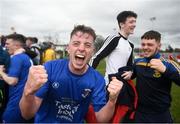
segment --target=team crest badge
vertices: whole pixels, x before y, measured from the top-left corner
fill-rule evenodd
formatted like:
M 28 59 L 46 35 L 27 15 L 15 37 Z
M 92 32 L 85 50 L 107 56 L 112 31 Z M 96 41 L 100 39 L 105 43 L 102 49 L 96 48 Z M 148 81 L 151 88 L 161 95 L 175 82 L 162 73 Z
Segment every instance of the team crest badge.
M 91 90 L 92 89 L 84 89 L 83 94 L 82 92 L 82 97 L 85 98 L 90 94 Z
M 153 76 L 153 77 L 157 78 L 161 77 L 161 73 L 156 70 L 155 69 Z
M 59 87 L 59 83 L 57 82 L 53 82 L 52 85 L 53 88 L 56 89 Z

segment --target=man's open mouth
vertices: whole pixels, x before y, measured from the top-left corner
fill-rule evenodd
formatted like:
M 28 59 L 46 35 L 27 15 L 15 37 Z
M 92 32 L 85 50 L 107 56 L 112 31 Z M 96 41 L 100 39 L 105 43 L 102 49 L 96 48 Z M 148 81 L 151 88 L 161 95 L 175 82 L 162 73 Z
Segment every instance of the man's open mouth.
M 85 58 L 85 56 L 83 55 L 79 55 L 79 54 L 74 57 L 77 59 L 79 59 L 84 60 Z

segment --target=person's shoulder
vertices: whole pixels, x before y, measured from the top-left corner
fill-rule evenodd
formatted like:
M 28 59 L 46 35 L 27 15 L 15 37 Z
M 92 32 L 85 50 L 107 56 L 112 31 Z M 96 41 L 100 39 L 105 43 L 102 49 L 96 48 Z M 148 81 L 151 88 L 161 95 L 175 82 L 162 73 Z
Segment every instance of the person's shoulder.
M 32 43 L 31 48 L 39 48 L 40 50 L 40 45 L 36 43 L 34 44 L 33 45 Z
M 89 68 L 90 72 L 94 74 L 94 76 L 99 77 L 103 77 L 104 78 L 100 72 L 93 68 L 94 67 L 89 66 Z
M 122 36 L 117 33 L 113 33 L 113 34 L 108 35 L 106 39 L 112 39 L 121 37 Z
M 143 62 L 145 61 L 145 58 L 141 57 L 134 59 L 134 63 Z
M 165 65 L 168 67 L 175 66 L 173 67 L 178 68 L 179 71 L 180 67 L 179 63 L 175 60 L 170 59 L 166 59 L 163 57 L 160 58 L 160 59 L 163 63 Z M 170 65 L 172 66 L 169 66 Z

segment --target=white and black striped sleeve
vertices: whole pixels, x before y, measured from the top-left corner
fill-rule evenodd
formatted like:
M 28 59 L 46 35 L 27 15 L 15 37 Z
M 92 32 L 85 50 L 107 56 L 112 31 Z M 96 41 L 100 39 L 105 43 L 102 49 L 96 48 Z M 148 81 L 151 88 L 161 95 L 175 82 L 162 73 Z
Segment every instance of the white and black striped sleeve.
M 97 53 L 93 56 L 91 65 L 92 65 L 93 68 L 96 68 L 101 60 L 106 57 L 117 47 L 120 37 L 121 36 L 113 36 L 106 38 L 106 39 L 103 45 Z

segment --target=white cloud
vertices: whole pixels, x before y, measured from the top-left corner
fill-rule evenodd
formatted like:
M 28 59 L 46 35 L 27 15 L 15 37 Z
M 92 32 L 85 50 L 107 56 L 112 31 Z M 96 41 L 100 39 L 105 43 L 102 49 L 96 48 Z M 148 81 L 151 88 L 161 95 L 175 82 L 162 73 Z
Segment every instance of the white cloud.
M 180 7 L 179 9 L 180 1 L 178 0 L 0 0 L 0 33 L 5 34 L 10 33 L 10 27 L 15 27 L 16 31 L 24 34 L 28 36 L 36 36 L 41 39 L 45 35 L 54 35 L 58 34 L 63 41 L 66 42 L 69 40 L 69 34 L 75 24 L 83 24 L 91 26 L 95 29 L 97 34 L 102 34 L 105 38 L 109 33 L 113 32 L 113 29 L 118 27 L 116 21 L 116 17 L 119 12 L 125 10 L 131 10 L 135 11 L 138 15 L 137 21 L 137 25 L 135 33 L 132 37 L 133 42 L 134 40 L 135 45 L 139 43 L 139 37 L 146 31 L 152 29 L 160 31 L 165 38 L 167 43 L 169 39 L 176 45 L 179 39 L 180 31 L 180 25 L 177 24 L 180 22 Z M 151 17 L 156 17 L 156 20 L 152 23 L 150 20 Z

